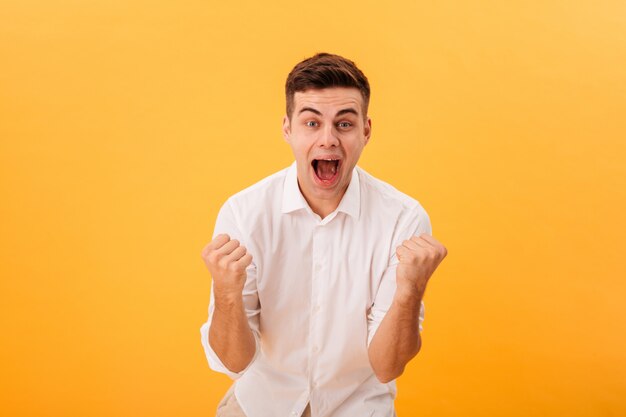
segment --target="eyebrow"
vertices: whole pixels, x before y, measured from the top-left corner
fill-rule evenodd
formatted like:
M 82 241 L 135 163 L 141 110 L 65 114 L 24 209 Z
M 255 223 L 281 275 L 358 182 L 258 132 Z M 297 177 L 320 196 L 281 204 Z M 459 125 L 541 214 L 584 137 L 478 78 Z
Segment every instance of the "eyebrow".
M 313 108 L 309 107 L 304 107 L 297 113 L 299 114 L 304 113 L 302 112 L 308 111 L 312 112 L 320 116 L 323 114 L 319 111 Z
M 336 116 L 334 117 L 340 116 L 346 114 L 353 114 L 357 116 L 358 116 L 358 112 L 353 108 L 346 108 L 337 112 Z M 304 107 L 297 113 L 300 114 L 306 111 L 309 111 L 317 115 L 322 116 L 322 114 L 319 110 L 309 107 Z
M 350 113 L 355 115 L 358 116 L 358 112 L 353 108 L 347 108 L 340 110 L 336 115 L 336 116 L 340 116 L 345 114 L 349 114 Z

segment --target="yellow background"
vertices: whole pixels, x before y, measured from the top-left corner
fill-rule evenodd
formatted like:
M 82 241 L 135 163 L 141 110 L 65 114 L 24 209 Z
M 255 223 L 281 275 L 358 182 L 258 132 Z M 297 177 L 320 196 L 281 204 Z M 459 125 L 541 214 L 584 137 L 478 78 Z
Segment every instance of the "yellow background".
M 372 87 L 373 136 L 359 165 L 419 200 L 430 214 L 434 234 L 450 251 L 427 289 L 422 351 L 399 380 L 399 416 L 626 416 L 626 272 L 624 254 L 626 183 L 626 4 L 622 1 L 402 1 L 233 2 L 191 1 L 0 1 L 0 273 L 1 277 L 0 414 L 8 416 L 211 416 L 231 380 L 209 370 L 201 347 L 199 329 L 206 317 L 211 281 L 199 253 L 210 238 L 218 209 L 228 196 L 289 164 L 293 158 L 280 133 L 285 77 L 295 63 L 321 50 L 351 57 L 369 77 Z

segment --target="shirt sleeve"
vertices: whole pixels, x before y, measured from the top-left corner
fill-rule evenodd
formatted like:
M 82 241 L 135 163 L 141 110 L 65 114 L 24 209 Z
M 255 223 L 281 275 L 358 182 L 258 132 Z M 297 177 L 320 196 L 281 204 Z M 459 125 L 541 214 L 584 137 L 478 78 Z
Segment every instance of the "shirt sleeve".
M 253 333 L 255 340 L 255 353 L 253 358 L 245 369 L 239 372 L 233 372 L 226 367 L 211 347 L 209 343 L 209 331 L 215 306 L 213 283 L 211 285 L 210 299 L 208 311 L 208 321 L 201 326 L 201 340 L 208 362 L 210 368 L 217 372 L 223 373 L 234 380 L 239 378 L 247 371 L 257 358 L 260 347 L 259 318 L 260 310 L 257 288 L 257 268 L 253 258 L 252 264 L 246 268 L 247 276 L 242 295 L 245 309 L 249 325 Z M 237 239 L 249 250 L 250 246 L 247 243 L 247 236 L 244 236 L 237 224 L 236 219 L 229 200 L 222 207 L 218 214 L 214 231 L 213 238 L 220 234 L 224 233 L 229 235 L 231 239 Z
M 413 212 L 407 224 L 401 228 L 401 232 L 397 233 L 391 249 L 392 255 L 389 260 L 388 266 L 383 274 L 379 287 L 367 317 L 368 325 L 368 331 L 367 346 L 369 347 L 375 333 L 391 305 L 396 291 L 396 271 L 399 261 L 396 254 L 396 248 L 405 240 L 409 239 L 413 236 L 418 236 L 423 233 L 432 234 L 432 229 L 429 217 L 425 210 L 420 206 L 417 210 Z M 419 332 L 421 333 L 423 329 L 423 325 L 425 309 L 424 303 L 422 299 L 419 314 Z

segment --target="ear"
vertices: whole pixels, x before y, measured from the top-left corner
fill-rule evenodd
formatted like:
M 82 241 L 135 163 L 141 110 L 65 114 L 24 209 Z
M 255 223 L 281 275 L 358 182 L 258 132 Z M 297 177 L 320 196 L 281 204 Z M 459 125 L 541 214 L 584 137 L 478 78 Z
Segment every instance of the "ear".
M 289 140 L 291 132 L 290 121 L 287 115 L 285 115 L 283 119 L 283 124 L 282 128 L 283 136 L 285 141 L 289 142 Z
M 365 144 L 367 144 L 371 136 L 371 131 L 372 125 L 370 116 L 369 118 L 368 116 L 365 124 L 364 129 Z

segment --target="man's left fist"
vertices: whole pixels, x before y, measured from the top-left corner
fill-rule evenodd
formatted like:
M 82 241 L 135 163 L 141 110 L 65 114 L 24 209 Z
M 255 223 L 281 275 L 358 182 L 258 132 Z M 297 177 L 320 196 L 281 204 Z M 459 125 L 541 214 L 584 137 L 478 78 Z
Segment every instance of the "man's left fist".
M 435 238 L 423 232 L 420 236 L 414 236 L 409 239 L 404 241 L 402 245 L 397 247 L 396 254 L 399 261 L 396 273 L 396 281 L 398 290 L 416 290 L 421 295 L 423 295 L 428 281 L 435 270 L 447 254 L 447 249 L 439 242 Z

